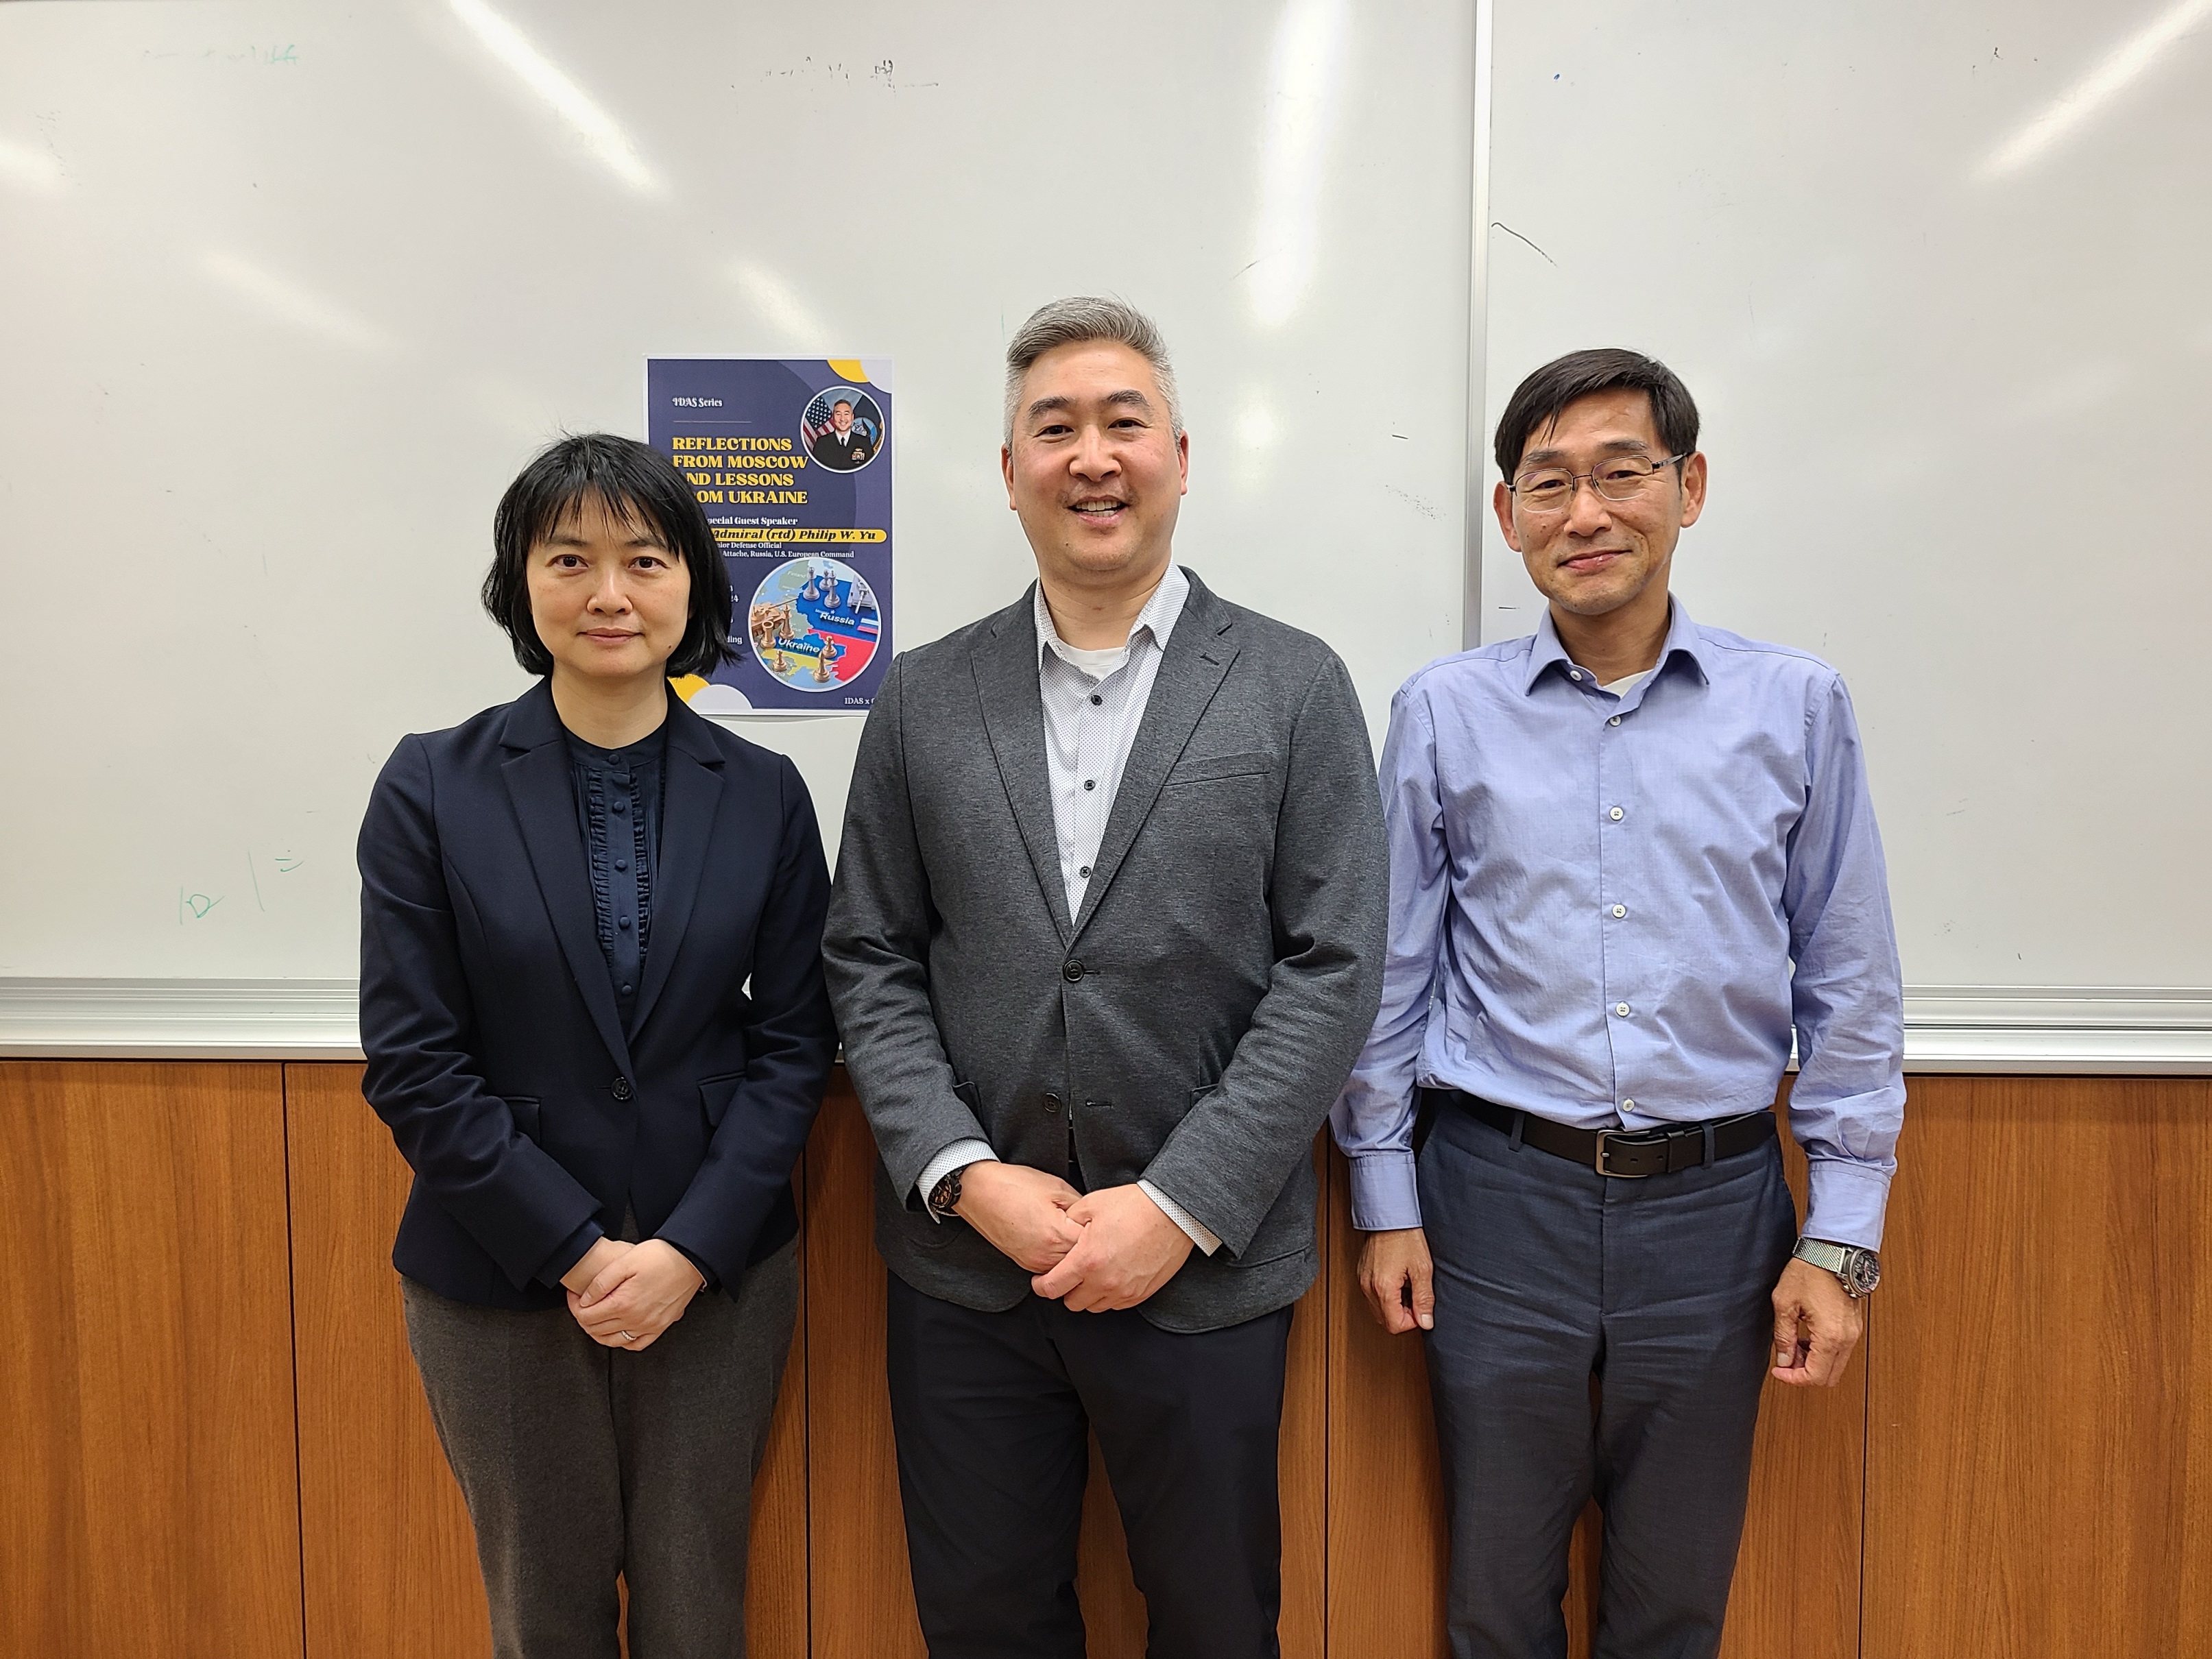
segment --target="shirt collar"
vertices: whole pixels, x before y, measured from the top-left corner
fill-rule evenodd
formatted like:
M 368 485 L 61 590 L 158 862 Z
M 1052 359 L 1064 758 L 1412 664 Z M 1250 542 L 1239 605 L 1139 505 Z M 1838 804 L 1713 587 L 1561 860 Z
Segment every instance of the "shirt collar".
M 1148 633 L 1154 644 L 1163 652 L 1189 594 L 1189 580 L 1176 564 L 1170 562 L 1154 592 L 1140 611 L 1131 629 L 1127 642 L 1133 644 L 1139 635 Z M 1071 650 L 1058 635 L 1040 582 L 1033 586 L 1033 617 L 1037 638 L 1040 666 L 1048 649 Z
M 1670 621 L 1653 678 L 1678 657 L 1686 659 L 1701 680 L 1708 679 L 1701 653 L 1702 635 L 1679 597 L 1670 595 Z M 1524 696 L 1531 692 L 1544 672 L 1556 665 L 1565 673 L 1572 663 L 1558 634 L 1548 605 L 1533 640 L 1525 666 L 1522 690 Z

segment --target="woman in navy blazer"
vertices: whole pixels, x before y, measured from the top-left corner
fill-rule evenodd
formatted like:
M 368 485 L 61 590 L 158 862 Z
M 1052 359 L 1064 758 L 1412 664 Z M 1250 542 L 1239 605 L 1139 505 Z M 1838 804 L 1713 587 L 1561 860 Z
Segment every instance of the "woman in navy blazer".
M 618 1575 L 628 1582 L 629 1652 L 638 1659 L 740 1652 L 749 1498 L 796 1315 L 795 1213 L 789 1178 L 822 1097 L 836 1042 L 818 953 L 829 884 L 812 805 L 793 764 L 694 715 L 671 690 L 668 675 L 706 672 L 729 655 L 731 590 L 708 523 L 681 474 L 641 444 L 599 434 L 562 440 L 533 459 L 500 504 L 483 600 L 538 685 L 449 731 L 404 738 L 378 778 L 360 837 L 364 1091 L 416 1174 L 394 1248 L 413 1348 L 439 1431 L 475 1522 L 500 1656 L 615 1656 Z

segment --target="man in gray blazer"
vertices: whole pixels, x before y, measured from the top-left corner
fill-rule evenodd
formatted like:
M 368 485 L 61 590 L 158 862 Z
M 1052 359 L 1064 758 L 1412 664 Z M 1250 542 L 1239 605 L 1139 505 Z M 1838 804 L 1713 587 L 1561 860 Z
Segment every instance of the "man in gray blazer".
M 1009 344 L 1004 481 L 1036 556 L 1040 580 L 1012 606 L 896 660 L 866 724 L 852 786 L 824 951 L 850 1070 L 881 1152 L 877 1240 L 890 1266 L 889 1372 L 911 1562 L 922 1629 L 937 1659 L 1084 1654 L 1073 1581 L 1089 1427 L 1097 1432 L 1151 1616 L 1154 1659 L 1273 1656 L 1280 1594 L 1276 1457 L 1291 1309 L 1316 1273 L 1311 1143 L 1376 1011 L 1386 921 L 1386 857 L 1367 730 L 1343 665 L 1322 641 L 1220 599 L 1171 557 L 1188 455 L 1165 348 L 1152 323 L 1119 301 L 1077 298 L 1041 308 Z

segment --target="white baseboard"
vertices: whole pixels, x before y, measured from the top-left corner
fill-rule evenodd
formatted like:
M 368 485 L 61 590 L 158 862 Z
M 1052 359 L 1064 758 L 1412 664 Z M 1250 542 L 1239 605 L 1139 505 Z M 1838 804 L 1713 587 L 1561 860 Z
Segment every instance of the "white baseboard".
M 331 1060 L 360 1059 L 356 982 L 349 980 L 228 981 L 0 978 L 0 1056 L 21 1058 L 159 1058 Z M 2022 987 L 1911 987 L 1905 997 L 1906 1069 L 1920 1073 L 2212 1075 L 2212 989 Z

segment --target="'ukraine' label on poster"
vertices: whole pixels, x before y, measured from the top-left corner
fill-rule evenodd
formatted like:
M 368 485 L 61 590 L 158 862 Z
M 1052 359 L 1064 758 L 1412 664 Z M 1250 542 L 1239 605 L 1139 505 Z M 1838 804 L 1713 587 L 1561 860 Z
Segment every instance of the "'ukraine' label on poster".
M 733 598 L 732 660 L 708 676 L 677 683 L 691 708 L 708 716 L 748 713 L 865 714 L 890 662 L 892 587 L 891 368 L 888 359 L 681 358 L 647 361 L 647 441 L 684 473 L 702 505 L 723 557 Z

